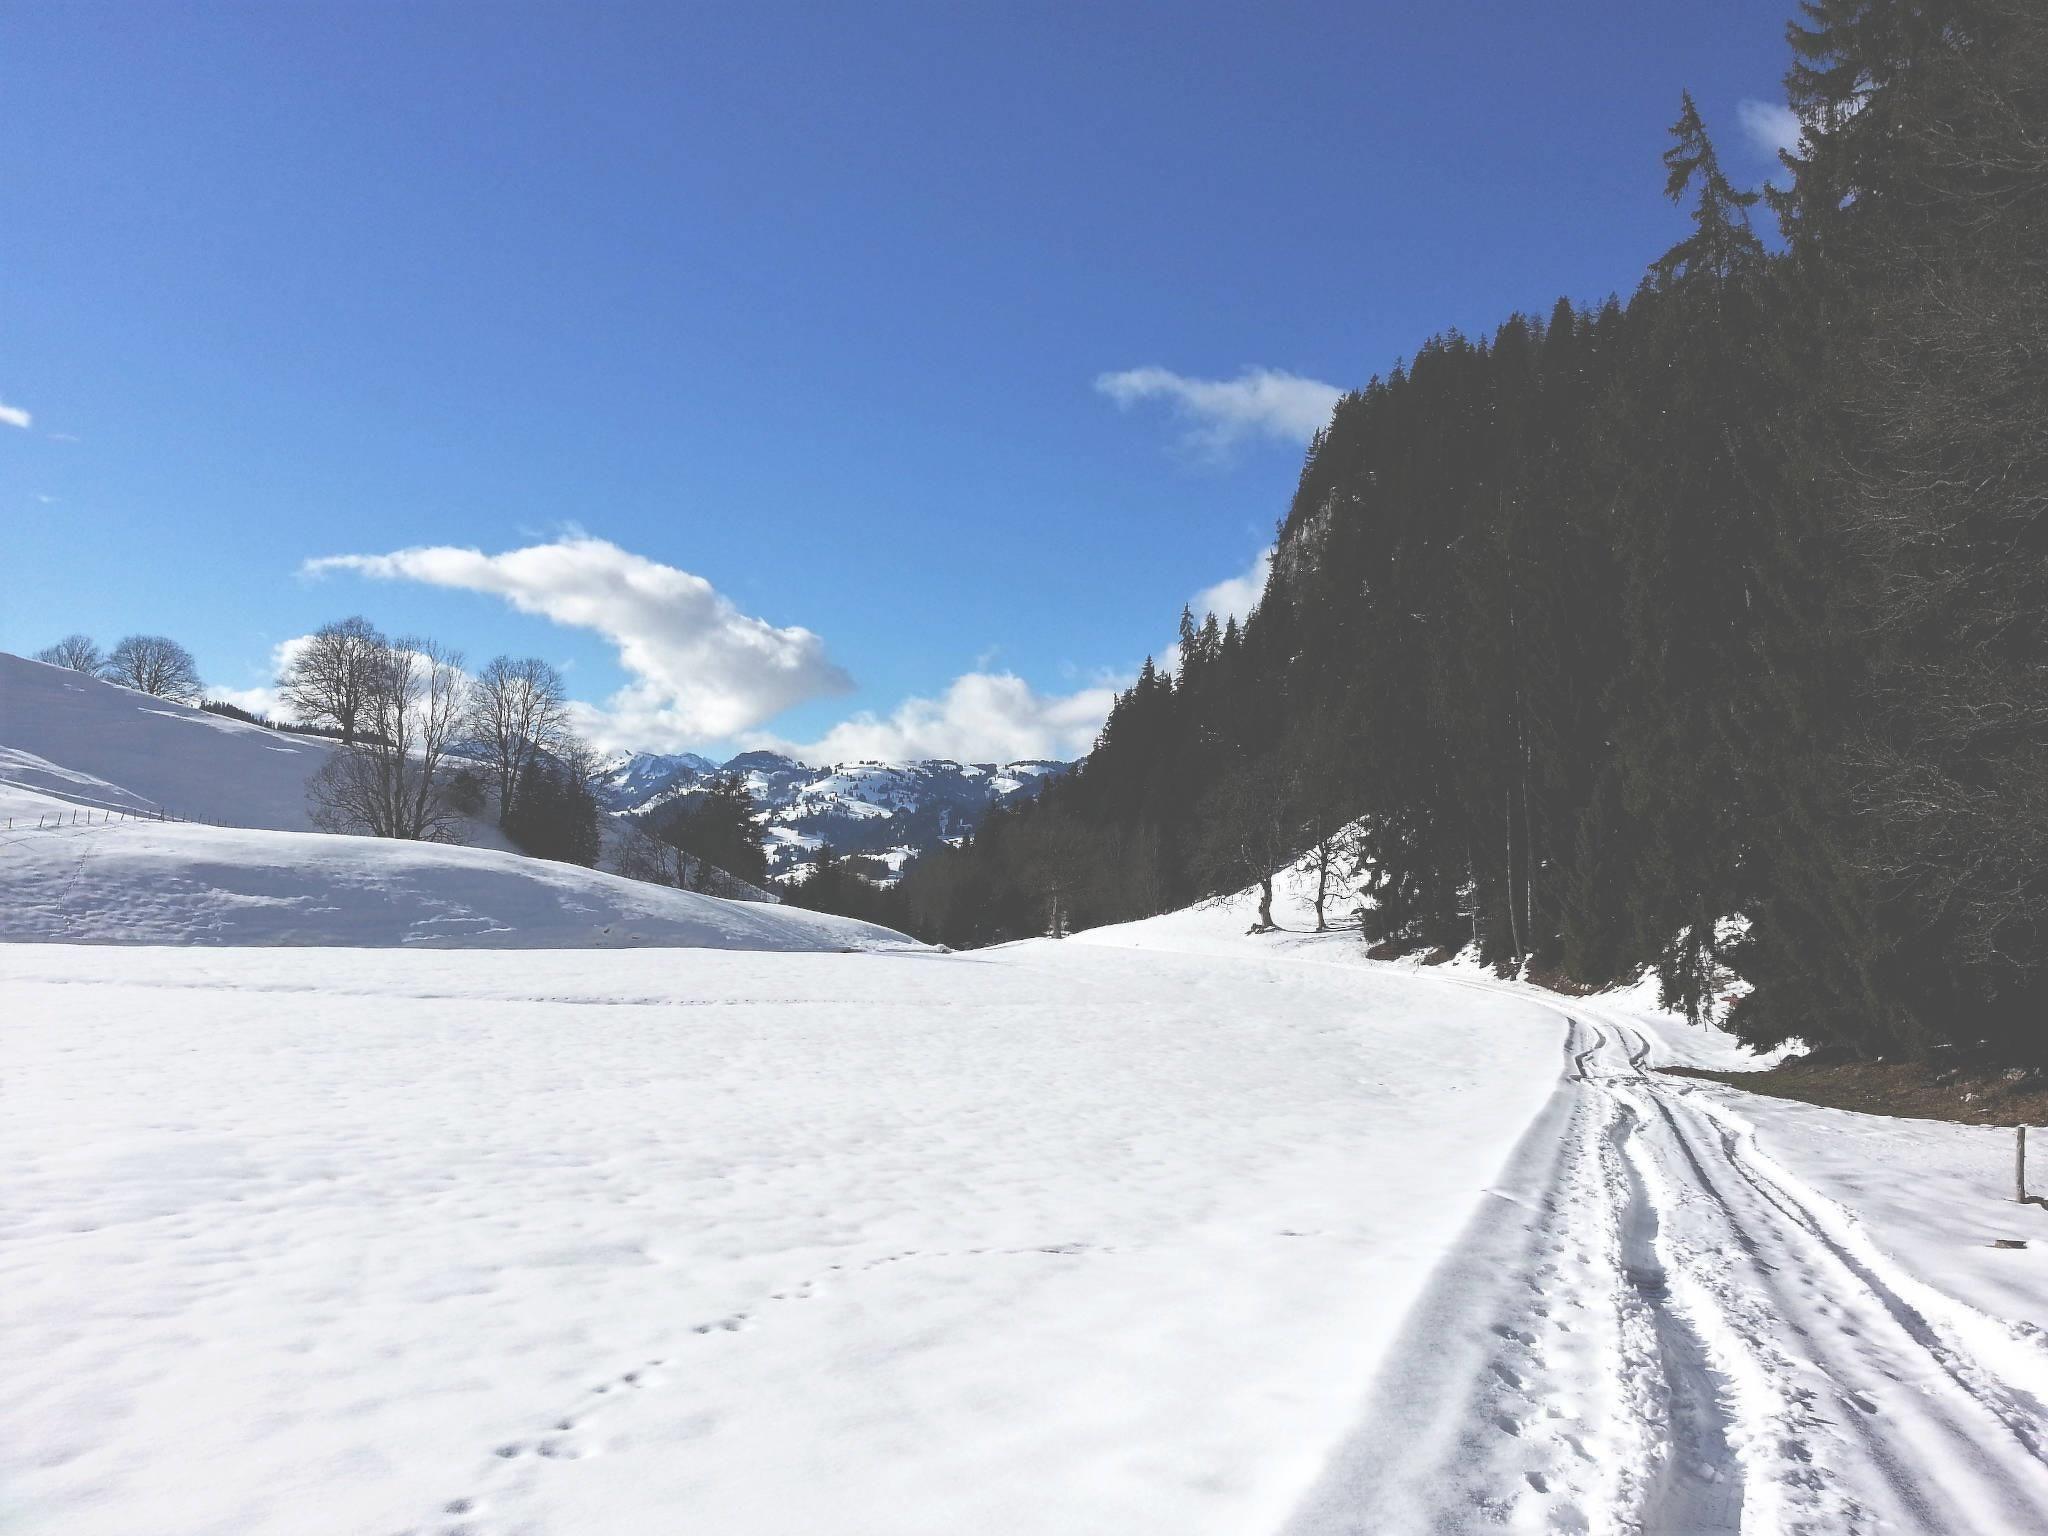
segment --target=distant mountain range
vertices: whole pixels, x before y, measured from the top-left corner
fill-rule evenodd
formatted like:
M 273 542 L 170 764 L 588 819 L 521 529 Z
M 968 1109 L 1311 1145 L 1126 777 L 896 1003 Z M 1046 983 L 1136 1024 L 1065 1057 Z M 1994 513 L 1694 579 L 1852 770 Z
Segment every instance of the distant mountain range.
M 817 768 L 773 752 L 752 750 L 718 764 L 696 754 L 618 753 L 604 762 L 597 786 L 601 803 L 614 813 L 643 815 L 697 792 L 712 775 L 728 771 L 742 775 L 761 808 L 771 874 L 799 878 L 825 844 L 842 853 L 871 855 L 885 865 L 890 879 L 912 858 L 946 841 L 969 835 L 991 807 L 1033 794 L 1072 765 L 1049 761 L 970 765 L 942 759 L 905 763 L 861 762 Z

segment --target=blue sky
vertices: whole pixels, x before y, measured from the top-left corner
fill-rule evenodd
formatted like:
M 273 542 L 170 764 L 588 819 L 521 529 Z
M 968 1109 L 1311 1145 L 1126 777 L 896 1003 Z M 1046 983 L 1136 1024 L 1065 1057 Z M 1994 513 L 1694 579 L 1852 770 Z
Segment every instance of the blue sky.
M 165 631 L 186 640 L 219 690 L 260 690 L 291 637 L 351 611 L 466 648 L 555 659 L 612 744 L 716 749 L 772 739 L 819 755 L 1031 756 L 1084 746 L 1115 681 L 1168 639 L 1182 601 L 1247 572 L 1287 505 L 1306 436 L 1333 388 L 1357 386 L 1448 326 L 1484 332 L 1508 313 L 1628 291 L 1682 220 L 1659 196 L 1664 131 L 1689 85 L 1740 175 L 1765 176 L 1789 2 L 1375 5 L 133 5 L 13 7 L 0 37 L 0 648 L 29 652 L 67 632 Z

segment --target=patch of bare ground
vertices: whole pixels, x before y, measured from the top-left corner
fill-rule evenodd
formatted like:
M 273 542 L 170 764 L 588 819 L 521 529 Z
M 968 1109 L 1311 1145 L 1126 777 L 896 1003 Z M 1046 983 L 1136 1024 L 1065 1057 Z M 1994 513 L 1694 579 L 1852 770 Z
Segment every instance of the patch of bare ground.
M 1661 1068 L 1669 1075 L 1715 1081 L 1750 1092 L 1864 1113 L 1985 1125 L 2048 1125 L 2048 1075 L 2038 1068 L 1945 1065 L 1941 1062 L 1844 1062 L 1795 1058 L 1764 1071 L 1721 1071 L 1682 1067 Z

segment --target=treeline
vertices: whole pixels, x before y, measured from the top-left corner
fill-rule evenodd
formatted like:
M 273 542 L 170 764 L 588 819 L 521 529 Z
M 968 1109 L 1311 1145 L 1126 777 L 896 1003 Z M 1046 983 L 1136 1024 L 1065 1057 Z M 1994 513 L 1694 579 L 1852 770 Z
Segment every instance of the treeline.
M 1672 132 L 1668 192 L 1691 208 L 1692 230 L 1625 303 L 1512 318 L 1487 339 L 1445 335 L 1341 403 L 1308 454 L 1261 604 L 1242 626 L 1184 617 L 1176 664 L 1146 670 L 1117 703 L 1090 758 L 1035 805 L 990 815 L 969 844 L 921 859 L 900 891 L 909 923 L 922 937 L 969 945 L 1143 915 L 1248 884 L 1305 849 L 1364 875 L 1366 938 L 1393 948 L 1477 946 L 1490 962 L 1603 983 L 1655 964 L 1671 1001 L 1701 1014 L 1740 976 L 1730 1027 L 1759 1045 L 1792 1038 L 1903 1053 L 1980 1038 L 2014 1058 L 2048 1054 L 2048 10 L 2033 0 L 1810 0 L 1793 28 L 1788 94 L 1805 134 L 1769 204 L 1783 241 L 1766 247 L 1757 196 L 1730 183 L 1689 97 Z

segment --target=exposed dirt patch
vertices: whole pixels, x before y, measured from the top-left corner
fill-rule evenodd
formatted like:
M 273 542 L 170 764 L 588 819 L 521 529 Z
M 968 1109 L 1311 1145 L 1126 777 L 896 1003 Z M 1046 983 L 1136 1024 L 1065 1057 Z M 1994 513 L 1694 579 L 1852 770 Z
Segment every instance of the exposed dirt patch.
M 1525 978 L 1530 984 L 1567 996 L 1587 996 L 1602 990 L 1600 986 L 1574 979 L 1560 969 L 1531 970 Z
M 1754 1093 L 1865 1113 L 1976 1124 L 2048 1126 L 2048 1076 L 2037 1069 L 1944 1066 L 1937 1062 L 1810 1062 L 1797 1057 L 1767 1071 L 1723 1071 L 1678 1067 L 1659 1069 L 1671 1075 L 1716 1081 Z

